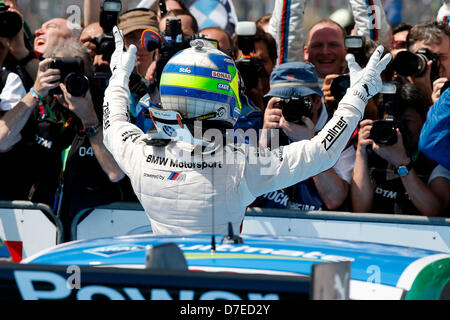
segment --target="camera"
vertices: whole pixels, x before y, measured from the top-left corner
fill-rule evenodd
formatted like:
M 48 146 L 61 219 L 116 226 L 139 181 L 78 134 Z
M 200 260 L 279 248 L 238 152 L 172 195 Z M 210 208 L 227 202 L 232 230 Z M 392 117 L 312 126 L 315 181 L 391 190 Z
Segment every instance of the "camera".
M 100 20 L 99 22 L 105 33 L 112 33 L 112 29 L 117 23 L 118 17 L 120 12 L 122 8 L 122 4 L 120 0 L 104 0 L 102 4 L 100 15 Z
M 120 0 L 104 0 L 101 7 L 99 22 L 104 32 L 102 35 L 94 39 L 88 40 L 96 45 L 96 54 L 103 55 L 103 60 L 110 62 L 111 57 L 115 49 L 115 41 L 112 32 L 113 27 L 117 24 L 119 14 L 122 8 L 122 4 Z
M 397 142 L 397 134 L 396 129 L 399 128 L 399 122 L 392 115 L 388 115 L 384 120 L 380 120 L 374 121 L 373 125 L 370 132 L 370 138 L 376 143 L 380 145 L 384 145 L 388 146 L 393 145 Z
M 402 76 L 409 76 L 422 77 L 426 73 L 427 65 L 428 61 L 433 61 L 431 68 L 430 80 L 433 82 L 439 78 L 439 59 L 438 55 L 425 48 L 421 48 L 415 53 L 408 51 L 402 51 L 398 53 L 396 57 L 393 61 L 393 66 L 395 70 Z
M 0 37 L 11 38 L 15 36 L 19 33 L 22 28 L 22 24 L 23 24 L 21 16 L 17 13 L 8 11 L 9 7 L 4 2 L 0 2 Z
M 105 33 L 94 39 L 88 40 L 91 42 L 95 44 L 96 46 L 96 54 L 100 54 L 103 55 L 103 60 L 107 61 L 109 62 L 113 53 L 114 53 L 115 47 L 115 42 L 113 34 Z
M 242 22 L 238 22 L 236 29 L 237 39 L 238 43 L 238 47 L 242 52 L 242 57 L 235 61 L 236 66 L 241 76 L 245 86 L 246 90 L 249 90 L 257 87 L 259 78 L 264 76 L 268 77 L 266 72 L 263 66 L 255 59 L 251 58 L 250 53 L 255 51 L 255 45 L 256 23 L 249 21 L 244 21 Z
M 60 82 L 64 83 L 66 87 L 68 92 L 73 96 L 77 97 L 85 95 L 89 88 L 89 82 L 87 78 L 84 74 L 84 63 L 81 57 L 69 57 L 65 58 L 53 58 L 51 63 L 49 67 L 51 69 L 56 69 L 60 70 L 61 74 L 61 78 Z M 58 87 L 49 91 L 49 95 L 62 94 L 62 90 Z
M 355 61 L 362 67 L 366 65 L 368 61 L 366 54 L 366 42 L 365 37 L 361 36 L 346 36 L 344 42 L 345 47 L 347 48 L 347 52 L 353 54 L 355 58 Z
M 346 93 L 347 90 L 350 86 L 350 78 L 349 74 L 342 74 L 337 77 L 333 80 L 331 84 L 330 89 L 331 94 L 338 103 L 343 98 Z
M 365 37 L 361 36 L 346 36 L 344 42 L 346 48 L 349 53 L 353 54 L 357 63 L 362 67 L 367 64 L 366 47 L 366 42 Z M 350 79 L 349 74 L 342 74 L 333 80 L 331 84 L 330 89 L 331 94 L 335 99 L 338 102 L 343 98 L 347 90 L 350 86 Z
M 395 119 L 395 115 L 398 107 L 397 84 L 395 83 L 383 83 L 383 88 L 381 92 L 382 104 L 382 108 L 387 114 L 386 119 L 374 121 L 372 128 L 370 132 L 370 139 L 374 140 L 374 142 L 380 145 L 387 145 L 387 146 L 395 144 L 397 141 L 397 134 L 396 129 L 399 128 L 401 129 L 401 125 L 399 121 Z
M 146 48 L 147 51 L 152 51 L 158 48 L 160 56 L 157 61 L 156 78 L 156 82 L 159 83 L 162 72 L 165 66 L 172 56 L 182 50 L 190 47 L 190 41 L 195 39 L 202 38 L 202 35 L 195 34 L 190 37 L 185 37 L 182 32 L 181 24 L 181 20 L 176 18 L 167 18 L 166 23 L 166 28 L 160 37 L 154 32 L 144 32 L 141 38 L 142 45 Z
M 313 115 L 312 110 L 313 108 L 311 100 L 307 97 L 292 97 L 287 99 L 281 99 L 277 104 L 282 110 L 283 117 L 287 120 L 286 121 L 298 124 L 303 124 L 302 117 L 303 115 L 311 119 Z

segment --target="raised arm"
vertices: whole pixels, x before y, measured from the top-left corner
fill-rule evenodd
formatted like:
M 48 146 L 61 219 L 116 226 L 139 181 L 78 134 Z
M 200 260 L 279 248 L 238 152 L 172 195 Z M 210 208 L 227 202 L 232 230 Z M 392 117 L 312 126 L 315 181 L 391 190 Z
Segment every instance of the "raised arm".
M 276 0 L 275 3 L 274 11 L 269 23 L 269 33 L 276 39 L 278 58 L 277 64 L 293 61 L 303 61 L 303 48 L 305 40 L 305 34 L 303 22 L 305 4 L 306 0 Z
M 318 174 L 330 168 L 335 164 L 348 142 L 359 121 L 362 119 L 368 99 L 380 91 L 382 84 L 380 75 L 391 59 L 391 54 L 387 55 L 381 59 L 383 47 L 379 46 L 375 51 L 365 69 L 361 69 L 355 61 L 353 55 L 346 56 L 350 72 L 351 84 L 334 115 L 322 130 L 313 139 L 299 141 L 273 151 L 262 162 L 268 161 L 265 166 L 260 160 L 259 165 L 249 165 L 245 174 L 249 190 L 255 197 L 267 192 L 281 189 Z
M 34 108 L 39 104 L 45 103 L 46 98 L 49 90 L 56 87 L 60 77 L 59 70 L 49 69 L 48 68 L 52 60 L 51 59 L 47 59 L 40 62 L 38 74 L 32 91 L 24 96 L 15 107 L 5 113 L 0 119 L 0 152 L 8 151 L 12 147 L 21 140 L 21 133 L 20 133 L 27 122 Z
M 350 0 L 350 3 L 356 26 L 356 35 L 362 36 L 380 43 L 389 48 L 391 47 L 390 36 L 391 27 L 387 20 L 382 4 L 380 0 Z

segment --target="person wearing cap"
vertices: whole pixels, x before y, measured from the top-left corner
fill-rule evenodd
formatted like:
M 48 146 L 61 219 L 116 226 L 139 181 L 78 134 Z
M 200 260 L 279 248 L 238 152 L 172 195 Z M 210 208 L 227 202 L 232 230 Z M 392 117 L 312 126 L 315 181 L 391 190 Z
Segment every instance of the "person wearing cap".
M 127 11 L 118 17 L 118 28 L 121 30 L 124 41 L 125 49 L 128 49 L 131 44 L 137 47 L 136 65 L 130 78 L 130 89 L 132 102 L 130 106 L 130 112 L 134 120 L 138 117 L 140 109 L 138 105 L 141 99 L 147 99 L 151 92 L 151 98 L 155 103 L 159 102 L 158 94 L 154 76 L 156 70 L 157 50 L 148 51 L 143 46 L 141 42 L 142 33 L 146 30 L 150 30 L 159 34 L 158 21 L 155 13 L 150 10 L 142 8 L 135 8 Z
M 325 125 L 328 119 L 327 111 L 322 101 L 323 94 L 320 88 L 316 71 L 312 63 L 296 62 L 289 62 L 277 66 L 272 73 L 270 79 L 271 89 L 266 97 L 270 98 L 264 116 L 263 132 L 260 141 L 260 147 L 270 146 L 270 133 L 272 129 L 281 129 L 280 138 L 280 145 L 286 145 L 298 141 L 312 139 Z M 354 148 L 348 146 L 343 152 L 333 167 L 293 186 L 280 190 L 266 193 L 255 201 L 254 206 L 284 208 L 304 210 L 335 210 L 340 208 L 344 203 L 349 191 L 355 154 Z M 289 112 L 285 103 L 290 100 L 294 102 L 293 111 Z M 291 113 L 296 112 L 297 117 Z M 310 108 L 310 112 L 305 111 Z
M 149 29 L 155 32 L 159 33 L 157 18 L 154 12 L 148 9 L 136 8 L 128 11 L 119 16 L 118 23 L 119 30 L 122 30 L 125 42 L 125 48 L 127 49 L 133 43 L 138 49 L 136 67 L 134 72 L 144 77 L 148 82 L 153 80 L 150 66 L 155 60 L 155 51 L 149 52 L 141 45 L 141 37 L 144 30 Z
M 132 45 L 125 53 L 119 30 L 114 28 L 116 48 L 111 60 L 112 76 L 105 94 L 103 126 L 104 130 L 104 143 L 131 181 L 135 192 L 150 220 L 154 234 L 196 234 L 226 233 L 230 223 L 236 232 L 240 231 L 247 207 L 258 197 L 269 191 L 283 189 L 322 172 L 335 164 L 357 125 L 362 118 L 367 101 L 381 90 L 382 83 L 380 75 L 390 60 L 390 53 L 382 58 L 383 46 L 376 49 L 365 69 L 360 68 L 352 54 L 348 56 L 351 84 L 334 115 L 313 139 L 294 142 L 276 149 L 259 148 L 243 143 L 235 143 L 234 136 L 228 138 L 240 113 L 241 106 L 239 95 L 241 81 L 235 62 L 205 39 L 191 40 L 191 47 L 181 51 L 170 59 L 162 72 L 160 88 L 161 106 L 152 108 L 150 116 L 156 125 L 156 131 L 144 132 L 130 122 L 128 117 L 129 93 L 128 81 L 135 64 L 137 48 Z

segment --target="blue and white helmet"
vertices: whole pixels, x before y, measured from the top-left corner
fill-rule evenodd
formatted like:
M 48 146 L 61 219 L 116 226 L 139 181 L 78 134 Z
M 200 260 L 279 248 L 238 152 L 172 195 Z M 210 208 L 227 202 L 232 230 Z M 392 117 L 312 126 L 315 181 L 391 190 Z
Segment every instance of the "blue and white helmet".
M 191 41 L 191 48 L 180 51 L 169 60 L 162 73 L 160 83 L 160 93 L 162 109 L 178 111 L 185 120 L 192 120 L 215 121 L 230 128 L 234 126 L 241 112 L 241 105 L 239 97 L 239 74 L 233 60 L 215 47 L 212 43 L 204 39 L 196 39 Z

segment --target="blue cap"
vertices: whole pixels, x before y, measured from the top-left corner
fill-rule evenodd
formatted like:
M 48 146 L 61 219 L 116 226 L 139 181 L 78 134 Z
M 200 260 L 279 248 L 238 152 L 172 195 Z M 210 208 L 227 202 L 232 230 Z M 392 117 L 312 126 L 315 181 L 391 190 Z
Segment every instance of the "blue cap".
M 311 63 L 297 62 L 289 62 L 276 66 L 273 70 L 270 76 L 270 91 L 265 95 L 271 97 L 273 96 L 283 98 L 289 98 L 293 96 L 300 97 L 315 94 L 323 97 L 323 93 L 319 85 L 317 74 L 315 68 Z

